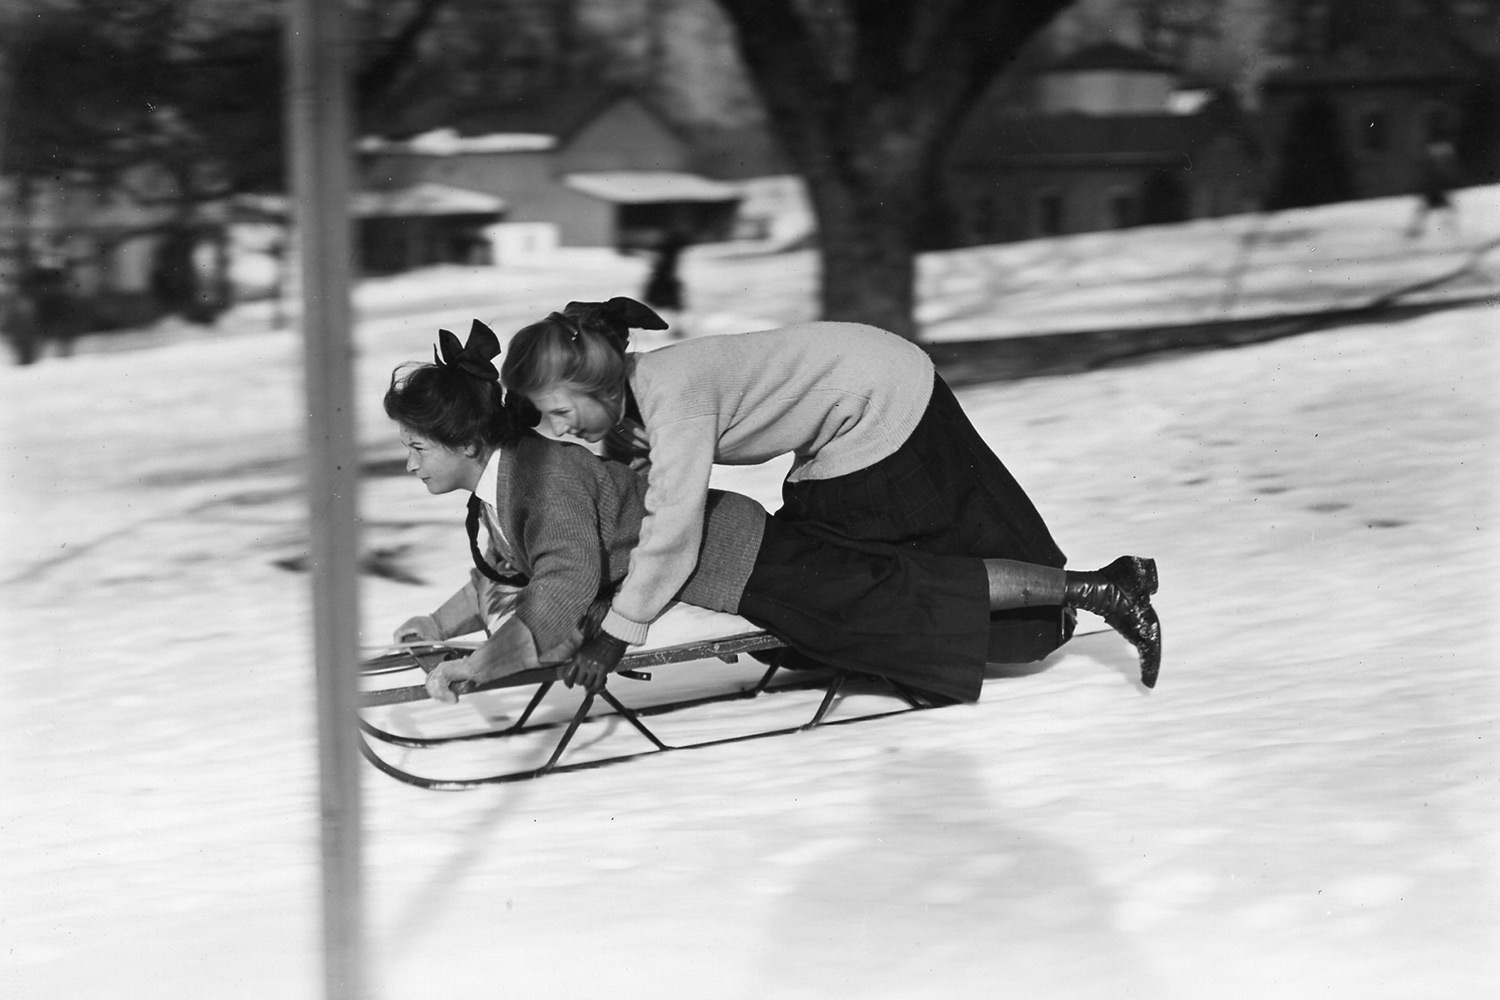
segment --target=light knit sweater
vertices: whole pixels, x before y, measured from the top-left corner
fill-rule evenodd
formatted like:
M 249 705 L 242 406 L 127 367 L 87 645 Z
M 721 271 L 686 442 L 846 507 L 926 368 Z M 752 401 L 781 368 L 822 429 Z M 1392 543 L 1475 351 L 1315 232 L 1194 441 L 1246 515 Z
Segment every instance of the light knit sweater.
M 828 479 L 866 468 L 895 452 L 912 433 L 929 403 L 935 370 L 929 357 L 917 345 L 877 328 L 855 323 L 815 322 L 759 332 L 700 338 L 629 356 L 628 378 L 644 423 L 650 458 L 644 518 L 625 580 L 617 592 L 602 628 L 629 643 L 644 643 L 649 626 L 704 557 L 699 552 L 705 496 L 712 464 L 758 464 L 791 452 L 795 459 L 788 480 Z
M 530 631 L 539 652 L 559 646 L 572 636 L 602 588 L 625 577 L 644 511 L 645 484 L 627 466 L 602 460 L 587 449 L 527 432 L 516 444 L 503 448 L 496 466 L 496 514 L 509 551 L 498 554 L 530 579 L 515 598 L 514 615 Z M 681 600 L 714 610 L 735 612 L 761 540 L 766 512 L 749 497 L 716 490 L 705 499 L 706 518 L 700 520 L 705 559 L 679 586 Z

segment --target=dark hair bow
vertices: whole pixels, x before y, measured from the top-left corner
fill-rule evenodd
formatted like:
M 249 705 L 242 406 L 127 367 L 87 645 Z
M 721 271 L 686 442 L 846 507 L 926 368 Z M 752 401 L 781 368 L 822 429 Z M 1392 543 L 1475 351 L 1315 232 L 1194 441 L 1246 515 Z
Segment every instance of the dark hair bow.
M 604 334 L 623 352 L 628 343 L 630 329 L 666 330 L 668 325 L 659 315 L 647 306 L 627 297 L 615 297 L 605 302 L 569 302 L 562 313 L 580 324 Z
M 475 377 L 490 381 L 498 381 L 499 373 L 492 361 L 500 352 L 500 344 L 497 336 L 486 324 L 474 319 L 466 343 L 460 345 L 457 336 L 449 330 L 440 329 L 438 334 L 439 344 L 434 350 L 434 360 L 437 365 L 459 369 Z

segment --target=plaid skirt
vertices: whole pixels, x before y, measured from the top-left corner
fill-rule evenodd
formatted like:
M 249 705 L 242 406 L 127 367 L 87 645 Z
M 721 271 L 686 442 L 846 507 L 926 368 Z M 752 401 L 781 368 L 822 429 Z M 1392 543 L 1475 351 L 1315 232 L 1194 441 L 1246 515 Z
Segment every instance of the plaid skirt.
M 940 696 L 967 701 L 978 699 L 986 662 L 1028 662 L 1048 655 L 1071 635 L 1071 617 L 1058 606 L 990 612 L 984 558 L 1005 558 L 1061 568 L 1066 560 L 1032 501 L 973 427 L 946 383 L 936 375 L 931 401 L 915 430 L 896 452 L 867 468 L 834 478 L 784 483 L 782 508 L 772 515 L 738 609 L 742 616 L 778 634 L 796 652 L 819 663 L 880 675 Z

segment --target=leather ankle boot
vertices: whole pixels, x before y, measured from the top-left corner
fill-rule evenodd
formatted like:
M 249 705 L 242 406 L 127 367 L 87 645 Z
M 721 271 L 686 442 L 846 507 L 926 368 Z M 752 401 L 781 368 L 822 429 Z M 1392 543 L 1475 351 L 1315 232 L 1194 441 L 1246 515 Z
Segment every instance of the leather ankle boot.
M 1154 559 L 1129 556 L 1122 556 L 1097 572 L 1119 584 L 1140 599 L 1147 599 L 1157 592 L 1159 584 L 1157 569 Z
M 1150 603 L 1150 595 L 1156 591 L 1158 582 L 1154 560 L 1125 555 L 1100 570 L 1089 572 L 1066 571 L 1064 601 L 1065 605 L 1093 613 L 1103 618 L 1108 625 L 1128 640 L 1139 652 L 1142 684 L 1149 688 L 1155 686 L 1160 667 L 1161 649 L 1161 632 L 1159 620 Z

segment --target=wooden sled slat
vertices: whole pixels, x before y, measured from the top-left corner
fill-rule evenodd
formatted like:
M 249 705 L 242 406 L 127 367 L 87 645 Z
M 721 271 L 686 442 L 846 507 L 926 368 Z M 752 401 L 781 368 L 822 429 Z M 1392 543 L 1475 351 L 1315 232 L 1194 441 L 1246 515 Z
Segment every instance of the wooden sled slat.
M 658 666 L 711 658 L 723 659 L 745 653 L 780 648 L 783 644 L 769 633 L 761 631 L 694 643 L 685 643 L 636 651 L 625 656 L 616 672 L 628 675 Z M 363 671 L 367 676 L 390 672 L 395 669 L 411 669 L 417 655 L 444 653 L 454 656 L 467 655 L 473 648 L 470 644 L 432 643 L 412 646 L 410 650 L 379 657 L 367 662 Z M 456 690 L 460 695 L 515 687 L 525 687 L 558 680 L 559 666 L 549 666 L 519 672 L 496 680 L 477 685 L 467 685 Z M 358 703 L 361 708 L 385 706 L 427 699 L 429 695 L 424 684 L 362 691 Z M 404 661 L 404 668 L 393 666 Z
M 399 781 L 429 790 L 459 790 L 539 778 L 547 774 L 592 769 L 664 752 L 713 747 L 805 731 L 816 727 L 866 721 L 933 707 L 939 704 L 890 681 L 884 682 L 906 705 L 896 710 L 833 720 L 827 718 L 850 675 L 841 671 L 819 671 L 773 687 L 771 681 L 780 668 L 773 661 L 755 686 L 635 708 L 624 705 L 606 685 L 597 695 L 612 711 L 591 716 L 597 696 L 587 695 L 569 719 L 528 725 L 531 716 L 559 678 L 559 666 L 524 671 L 459 692 L 463 694 L 536 685 L 536 692 L 516 722 L 498 729 L 439 737 L 409 737 L 383 730 L 360 718 L 361 751 L 372 766 Z M 754 698 L 764 693 L 821 688 L 825 692 L 810 722 L 760 732 L 675 745 L 662 740 L 642 719 L 721 702 Z M 419 750 L 477 740 L 499 739 L 557 729 L 563 730 L 545 765 L 470 778 L 443 778 L 417 775 L 379 756 L 370 741 Z M 642 650 L 626 655 L 615 674 L 646 680 L 643 669 L 712 658 L 732 661 L 738 654 L 786 648 L 776 637 L 761 631 Z M 562 757 L 581 725 L 614 717 L 623 720 L 653 745 L 651 749 L 575 762 L 563 762 Z M 428 699 L 424 685 L 410 685 L 362 692 L 360 708 L 396 705 Z M 444 651 L 449 655 L 466 655 L 472 646 L 432 644 L 370 661 L 372 676 L 392 671 L 391 657 L 407 656 L 408 669 L 416 668 L 415 656 Z

